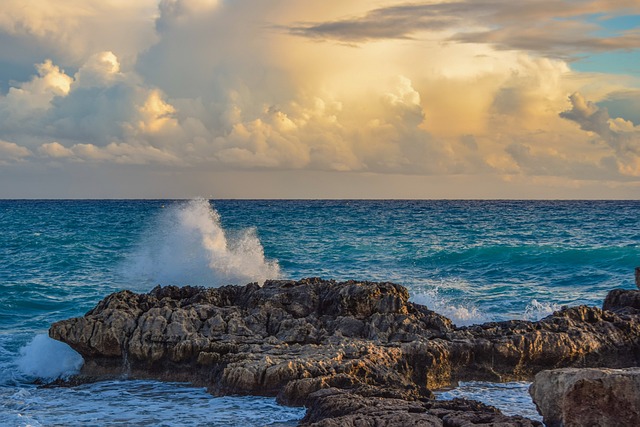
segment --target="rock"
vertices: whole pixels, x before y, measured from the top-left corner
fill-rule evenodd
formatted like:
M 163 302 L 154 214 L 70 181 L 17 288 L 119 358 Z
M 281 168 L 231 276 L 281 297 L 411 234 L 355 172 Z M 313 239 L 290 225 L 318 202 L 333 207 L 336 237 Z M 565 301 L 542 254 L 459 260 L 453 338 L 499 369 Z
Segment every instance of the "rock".
M 132 377 L 151 377 L 167 380 L 186 380 L 208 387 L 213 394 L 241 394 L 278 395 L 281 402 L 302 405 L 308 394 L 320 388 L 337 387 L 356 389 L 384 386 L 399 390 L 403 396 L 431 396 L 424 379 L 414 382 L 413 368 L 405 363 L 401 344 L 419 339 L 442 337 L 455 328 L 449 320 L 421 306 L 409 303 L 407 290 L 399 285 L 387 283 L 347 282 L 339 283 L 317 279 L 306 279 L 301 281 L 268 281 L 262 288 L 255 284 L 217 288 L 157 287 L 148 294 L 138 295 L 125 291 L 110 295 L 83 317 L 57 323 L 51 326 L 50 336 L 68 343 L 86 358 L 82 374 L 101 376 L 111 372 L 115 375 L 126 370 Z
M 541 426 L 541 423 L 517 416 L 505 416 L 496 408 L 473 401 L 462 399 L 455 399 L 451 401 L 437 401 L 433 400 L 417 401 L 410 401 L 384 397 L 364 397 L 356 394 L 334 389 L 326 389 L 313 393 L 310 397 L 310 407 L 305 417 L 301 422 L 301 426 L 310 427 L 346 427 L 375 426 L 395 427 L 416 426 L 460 426 L 489 425 L 507 427 L 511 426 L 516 427 Z
M 635 270 L 635 281 L 636 285 L 640 290 L 640 267 L 636 267 Z
M 108 296 L 84 316 L 55 323 L 49 330 L 50 337 L 67 343 L 86 359 L 81 374 L 86 377 L 120 376 L 124 373 L 131 377 L 190 382 L 205 387 L 214 395 L 241 394 L 276 396 L 281 403 L 292 405 L 308 405 L 310 396 L 322 389 L 339 389 L 364 397 L 388 398 L 414 401 L 432 397 L 431 389 L 447 386 L 459 380 L 509 381 L 530 379 L 540 370 L 564 367 L 627 367 L 640 365 L 640 311 L 608 311 L 582 306 L 564 309 L 538 322 L 511 321 L 457 328 L 446 318 L 421 305 L 409 302 L 407 289 L 397 284 L 348 281 L 341 283 L 313 278 L 299 281 L 268 281 L 261 287 L 256 284 L 215 288 L 157 287 L 146 295 L 123 291 Z
M 627 312 L 631 311 L 635 313 L 638 309 L 640 312 L 640 290 L 632 290 L 616 289 L 609 292 L 603 304 L 603 309 L 606 310 L 618 312 Z
M 561 426 L 570 427 L 586 426 L 615 427 L 637 427 L 640 422 L 640 367 L 623 369 L 581 369 L 569 368 L 538 372 L 530 389 L 530 393 L 547 427 Z

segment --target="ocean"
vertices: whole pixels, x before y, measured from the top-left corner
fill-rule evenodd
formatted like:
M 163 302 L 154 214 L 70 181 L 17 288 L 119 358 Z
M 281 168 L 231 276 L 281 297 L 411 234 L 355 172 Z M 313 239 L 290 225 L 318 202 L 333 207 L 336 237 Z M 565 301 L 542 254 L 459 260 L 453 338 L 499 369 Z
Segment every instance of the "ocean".
M 339 280 L 393 281 L 409 288 L 411 299 L 450 317 L 458 326 L 516 318 L 538 320 L 564 305 L 601 305 L 606 293 L 613 288 L 634 288 L 634 268 L 640 265 L 640 201 L 359 201 L 199 200 L 156 200 L 0 201 L 0 426 L 230 426 L 295 426 L 305 410 L 278 406 L 274 399 L 259 397 L 215 397 L 187 384 L 120 379 L 68 388 L 41 388 L 37 384 L 77 372 L 83 361 L 77 353 L 46 336 L 51 322 L 84 314 L 108 294 L 125 288 L 143 293 L 158 284 L 217 286 L 280 278 L 320 277 Z M 497 384 L 470 382 L 437 393 L 441 398 L 468 397 L 498 406 L 506 413 L 539 418 L 527 394 L 528 383 Z

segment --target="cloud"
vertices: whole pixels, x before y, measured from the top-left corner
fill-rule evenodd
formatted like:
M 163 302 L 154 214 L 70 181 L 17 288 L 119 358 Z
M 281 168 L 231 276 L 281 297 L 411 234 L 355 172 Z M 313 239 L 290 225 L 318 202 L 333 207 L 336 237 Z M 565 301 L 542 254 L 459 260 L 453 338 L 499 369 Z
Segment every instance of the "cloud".
M 602 108 L 587 100 L 580 93 L 574 93 L 570 97 L 572 109 L 559 113 L 561 117 L 579 124 L 581 129 L 597 135 L 614 150 L 619 171 L 622 175 L 640 176 L 640 126 L 636 126 L 630 121 L 619 118 L 611 118 L 606 108 Z
M 0 34 L 4 34 L 10 42 L 0 48 L 0 59 L 12 63 L 10 44 L 21 43 L 24 48 L 38 50 L 38 46 L 43 47 L 49 58 L 72 65 L 82 64 L 90 56 L 99 51 L 113 51 L 116 55 L 132 62 L 140 52 L 147 48 L 155 41 L 154 20 L 157 13 L 157 0 L 138 0 L 133 2 L 125 0 L 105 0 L 101 1 L 83 0 L 64 0 L 53 3 L 39 0 L 3 0 L 0 12 Z
M 0 164 L 6 164 L 13 161 L 19 161 L 28 157 L 32 155 L 32 152 L 28 149 L 11 142 L 0 140 Z
M 38 150 L 40 154 L 53 158 L 66 158 L 73 157 L 74 155 L 73 151 L 65 147 L 59 143 L 54 141 L 54 142 L 42 144 Z
M 422 31 L 437 31 L 449 28 L 461 22 L 460 12 L 464 10 L 459 4 L 453 4 L 409 4 L 388 7 L 371 10 L 363 16 L 319 23 L 303 23 L 289 27 L 288 31 L 295 35 L 318 39 L 330 39 L 345 42 L 364 42 L 382 39 L 411 39 L 415 33 Z
M 7 41 L 14 53 L 28 46 L 29 55 L 15 60 L 21 64 L 35 54 L 30 73 L 6 83 L 7 90 L 0 88 L 0 139 L 14 145 L 3 147 L 4 158 L 43 170 L 99 171 L 116 176 L 124 171 L 153 170 L 184 176 L 195 171 L 282 173 L 291 176 L 305 172 L 352 174 L 467 177 L 490 175 L 496 179 L 525 179 L 536 176 L 560 180 L 633 180 L 637 130 L 635 106 L 637 78 L 572 71 L 568 53 L 634 46 L 634 31 L 602 32 L 602 20 L 638 9 L 637 2 L 591 0 L 578 2 L 535 0 L 521 4 L 498 0 L 405 3 L 388 1 L 374 10 L 367 0 L 292 1 L 144 0 L 136 5 L 121 0 L 95 1 L 63 0 L 60 9 L 28 0 L 34 10 L 20 11 L 17 2 L 10 0 L 0 14 L 0 41 Z M 584 98 L 567 107 L 567 93 L 584 93 Z M 138 31 L 132 46 L 126 46 L 121 39 Z M 12 57 L 0 45 L 0 64 Z M 104 29 L 110 27 L 116 36 L 107 38 Z
M 10 89 L 5 97 L 0 100 L 0 109 L 4 108 L 5 114 L 21 116 L 24 112 L 27 114 L 34 110 L 46 110 L 51 106 L 51 102 L 55 97 L 66 96 L 69 92 L 72 79 L 67 75 L 57 66 L 53 64 L 49 59 L 44 62 L 36 65 L 38 76 L 35 76 L 30 80 Z
M 633 0 L 619 0 L 607 2 L 600 0 L 574 2 L 545 0 L 532 0 L 525 3 L 516 3 L 506 0 L 475 0 L 465 1 L 419 3 L 388 6 L 371 10 L 360 16 L 322 22 L 293 24 L 286 28 L 291 34 L 321 40 L 332 40 L 349 43 L 362 43 L 378 40 L 419 38 L 420 33 L 444 33 L 443 40 L 477 44 L 481 43 L 493 45 L 499 49 L 520 50 L 539 53 L 555 57 L 572 57 L 579 53 L 634 49 L 640 48 L 640 33 L 635 30 L 602 33 L 603 27 L 595 20 L 585 21 L 586 16 L 622 16 L 632 13 L 640 13 L 640 6 Z

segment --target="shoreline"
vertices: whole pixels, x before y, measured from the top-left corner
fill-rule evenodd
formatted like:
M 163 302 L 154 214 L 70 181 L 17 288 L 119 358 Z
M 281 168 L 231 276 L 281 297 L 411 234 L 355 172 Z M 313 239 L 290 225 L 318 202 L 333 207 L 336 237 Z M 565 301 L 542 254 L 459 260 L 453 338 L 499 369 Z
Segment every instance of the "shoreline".
M 241 395 L 276 396 L 279 403 L 291 406 L 307 406 L 308 412 L 303 424 L 321 421 L 314 408 L 322 408 L 334 418 L 348 416 L 344 411 L 332 412 L 325 406 L 346 408 L 394 405 L 405 408 L 393 416 L 431 416 L 437 413 L 463 413 L 477 416 L 507 417 L 495 409 L 459 401 L 456 407 L 435 403 L 432 390 L 463 380 L 500 382 L 529 379 L 540 370 L 564 367 L 625 367 L 638 365 L 640 354 L 640 315 L 624 301 L 624 296 L 633 291 L 613 291 L 605 302 L 606 311 L 593 307 L 581 306 L 563 309 L 537 322 L 519 321 L 494 322 L 457 328 L 448 319 L 419 304 L 409 302 L 408 289 L 392 283 L 340 282 L 311 278 L 298 281 L 267 281 L 263 287 L 254 284 L 216 288 L 157 287 L 146 295 L 123 291 L 108 296 L 84 316 L 55 323 L 50 330 L 50 337 L 67 343 L 86 359 L 81 374 L 88 379 L 126 373 L 131 377 L 187 382 L 206 388 L 213 395 Z M 508 417 L 499 422 L 525 422 Z

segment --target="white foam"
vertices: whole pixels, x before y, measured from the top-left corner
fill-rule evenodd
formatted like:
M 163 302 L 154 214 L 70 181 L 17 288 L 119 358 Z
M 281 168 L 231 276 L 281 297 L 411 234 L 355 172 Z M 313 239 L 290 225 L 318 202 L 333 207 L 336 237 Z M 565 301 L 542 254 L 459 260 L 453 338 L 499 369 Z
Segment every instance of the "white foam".
M 281 275 L 278 262 L 266 260 L 263 248 L 253 229 L 247 229 L 228 236 L 220 223 L 219 214 L 212 208 L 207 200 L 199 198 L 183 204 L 178 204 L 167 208 L 160 216 L 154 227 L 144 238 L 127 269 L 127 275 L 131 279 L 140 279 L 162 284 L 216 286 L 228 284 L 244 284 L 254 281 L 262 283 L 267 279 L 275 279 Z
M 59 378 L 64 378 L 78 373 L 84 362 L 82 357 L 70 347 L 66 344 L 52 339 L 43 333 L 35 336 L 29 344 L 20 349 L 20 355 L 16 361 L 17 368 L 25 375 L 46 380 L 53 380 Z
M 457 326 L 468 326 L 474 324 L 481 324 L 492 320 L 488 315 L 482 312 L 472 304 L 460 305 L 454 304 L 446 298 L 440 295 L 439 288 L 435 288 L 430 290 L 419 292 L 411 296 L 410 301 L 427 306 L 431 310 L 448 317 Z
M 553 303 L 546 303 L 540 302 L 534 299 L 526 306 L 524 313 L 524 320 L 537 321 L 552 314 L 560 309 L 560 305 Z

